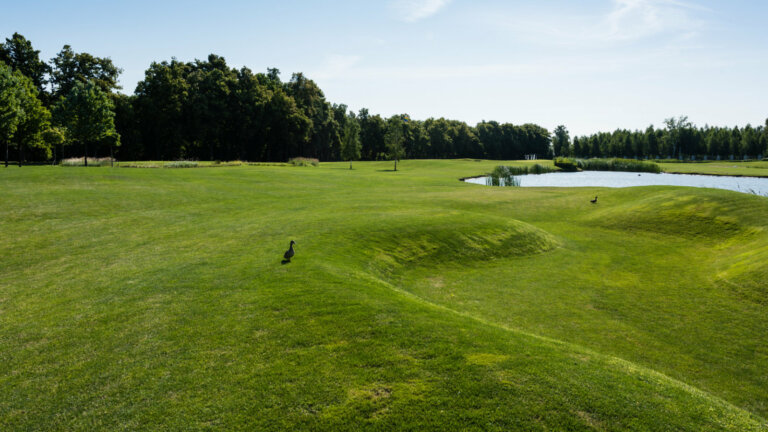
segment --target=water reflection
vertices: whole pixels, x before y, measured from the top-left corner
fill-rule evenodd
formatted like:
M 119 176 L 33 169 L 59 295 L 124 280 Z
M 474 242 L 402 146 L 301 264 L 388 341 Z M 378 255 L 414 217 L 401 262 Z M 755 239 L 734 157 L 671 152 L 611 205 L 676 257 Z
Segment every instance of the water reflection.
M 659 174 L 627 172 L 591 171 L 568 173 L 555 173 L 501 177 L 481 177 L 464 180 L 470 183 L 492 186 L 549 187 L 623 187 L 663 185 L 714 188 L 723 189 L 764 196 L 768 196 L 768 178 L 722 176 L 671 174 L 664 173 Z

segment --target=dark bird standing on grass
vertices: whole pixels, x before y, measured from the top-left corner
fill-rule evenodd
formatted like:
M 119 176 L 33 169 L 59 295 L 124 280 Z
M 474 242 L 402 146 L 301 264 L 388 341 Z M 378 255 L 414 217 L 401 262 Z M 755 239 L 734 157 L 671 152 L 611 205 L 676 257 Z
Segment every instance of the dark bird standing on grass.
M 289 262 L 294 255 L 295 255 L 295 250 L 294 252 L 293 246 L 295 243 L 295 241 L 291 240 L 289 248 L 284 254 L 284 259 Z
M 598 197 L 597 196 L 592 200 L 589 201 L 594 204 L 597 202 Z

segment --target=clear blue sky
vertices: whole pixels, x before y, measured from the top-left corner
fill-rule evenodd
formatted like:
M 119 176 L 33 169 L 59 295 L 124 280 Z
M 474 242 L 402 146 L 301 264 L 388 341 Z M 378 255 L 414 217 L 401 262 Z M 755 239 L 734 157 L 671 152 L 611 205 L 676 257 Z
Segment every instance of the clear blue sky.
M 319 84 L 330 101 L 386 115 L 408 112 L 415 119 L 441 116 L 475 123 L 484 119 L 515 123 L 534 122 L 551 129 L 562 123 L 577 135 L 618 128 L 643 128 L 650 124 L 661 125 L 664 118 L 684 114 L 697 124 L 728 125 L 763 124 L 768 112 L 768 2 L 761 0 L 706 1 L 702 0 L 492 0 L 290 1 L 196 1 L 192 0 L 116 1 L 4 1 L 0 18 L 0 36 L 8 37 L 16 31 L 30 39 L 46 60 L 68 43 L 76 50 L 110 58 L 125 71 L 120 78 L 124 93 L 132 93 L 150 62 L 176 58 L 185 62 L 214 53 L 224 56 L 232 67 L 247 66 L 257 72 L 276 66 L 286 81 L 292 72 L 303 72 Z

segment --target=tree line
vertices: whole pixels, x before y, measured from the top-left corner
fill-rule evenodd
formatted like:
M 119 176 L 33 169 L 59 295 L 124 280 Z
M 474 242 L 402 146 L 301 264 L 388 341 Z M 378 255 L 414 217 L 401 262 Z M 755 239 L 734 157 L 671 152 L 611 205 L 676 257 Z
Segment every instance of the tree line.
M 768 127 L 696 128 L 684 117 L 666 120 L 664 129 L 649 128 L 644 131 L 621 130 L 571 138 L 565 126 L 558 126 L 552 134 L 542 126 L 482 121 L 473 127 L 461 121 L 442 118 L 414 121 L 405 113 L 385 118 L 364 108 L 354 113 L 345 105 L 328 102 L 317 84 L 300 72 L 283 81 L 277 68 L 256 74 L 247 68 L 230 68 L 223 57 L 211 53 L 205 60 L 183 62 L 176 59 L 152 63 L 131 96 L 119 92 L 118 79 L 121 71 L 110 59 L 77 52 L 67 44 L 48 62 L 42 61 L 30 41 L 17 32 L 0 46 L 0 145 L 4 146 L 6 165 L 10 156 L 19 161 L 55 161 L 63 157 L 102 156 L 112 155 L 123 160 L 218 160 L 285 161 L 293 157 L 310 157 L 325 161 L 418 158 L 453 158 L 522 159 L 531 154 L 541 159 L 553 156 L 655 158 L 713 157 L 757 157 L 767 153 Z
M 652 125 L 645 129 L 632 131 L 621 129 L 611 132 L 601 132 L 586 136 L 577 136 L 570 140 L 566 129 L 560 125 L 553 133 L 553 152 L 559 156 L 569 156 L 585 158 L 598 157 L 614 157 L 644 159 L 715 160 L 730 159 L 761 159 L 768 154 L 768 118 L 764 124 L 756 127 L 748 124 L 744 127 L 715 127 L 711 126 L 697 127 L 685 116 L 665 120 L 665 129 L 656 129 Z
M 445 119 L 411 120 L 406 113 L 385 118 L 364 108 L 352 113 L 346 105 L 329 102 L 317 84 L 302 73 L 295 73 L 284 83 L 278 69 L 269 69 L 264 73 L 255 73 L 245 67 L 238 69 L 229 67 L 223 57 L 212 54 L 204 60 L 185 62 L 174 60 L 151 63 L 132 95 L 119 94 L 118 79 L 121 70 L 109 59 L 76 52 L 68 44 L 49 62 L 42 61 L 30 41 L 17 33 L 0 46 L 0 61 L 3 120 L 1 144 L 19 160 L 45 160 L 64 156 L 105 155 L 112 152 L 122 160 L 166 160 L 189 159 L 218 160 L 285 161 L 292 157 L 311 157 L 323 160 L 365 160 L 415 158 L 481 158 L 518 159 L 529 153 L 544 157 L 551 153 L 549 131 L 537 125 L 484 122 L 472 127 L 461 121 Z

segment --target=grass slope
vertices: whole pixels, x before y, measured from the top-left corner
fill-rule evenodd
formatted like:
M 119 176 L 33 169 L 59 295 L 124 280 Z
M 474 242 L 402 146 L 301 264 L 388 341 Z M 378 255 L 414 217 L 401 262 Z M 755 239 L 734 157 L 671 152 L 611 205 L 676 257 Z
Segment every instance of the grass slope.
M 768 315 L 764 280 L 768 266 L 767 199 L 728 191 L 666 187 L 619 189 L 490 188 L 457 182 L 458 178 L 491 171 L 494 161 L 405 161 L 393 172 L 389 163 L 322 164 L 318 169 L 271 166 L 176 170 L 37 167 L 0 169 L 0 430 L 260 429 L 575 430 L 768 430 Z M 289 265 L 279 262 L 290 238 L 297 241 L 297 255 Z M 587 202 L 596 192 L 601 197 L 597 206 Z

